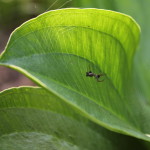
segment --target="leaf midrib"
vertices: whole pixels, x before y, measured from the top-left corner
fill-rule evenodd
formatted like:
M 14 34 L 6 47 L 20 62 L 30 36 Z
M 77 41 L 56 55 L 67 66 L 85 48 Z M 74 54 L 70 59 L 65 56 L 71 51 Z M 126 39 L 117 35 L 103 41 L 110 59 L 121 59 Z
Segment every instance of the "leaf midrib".
M 61 87 L 65 87 L 65 88 L 70 90 L 78 94 L 79 95 L 81 95 L 87 99 L 91 102 L 101 107 L 105 110 L 107 111 L 118 119 L 128 124 L 132 129 L 132 126 L 135 130 L 136 129 L 134 125 L 134 128 L 126 119 L 122 117 L 117 115 L 116 113 L 111 110 L 108 109 L 104 106 L 97 103 L 90 97 L 88 97 L 82 93 L 80 93 L 77 91 L 57 81 L 49 78 L 45 76 L 44 77 L 44 78 L 48 78 L 47 79 L 52 81 L 59 85 L 63 86 Z M 60 96 L 60 94 L 59 94 L 56 92 L 55 92 L 44 83 L 42 82 L 45 86 L 46 87 L 44 87 L 39 83 L 38 82 L 36 83 L 46 89 L 47 90 L 58 96 L 59 98 L 63 100 L 65 99 L 65 103 L 66 102 L 76 108 L 77 108 L 82 112 L 86 113 L 87 115 L 92 117 L 93 119 L 93 116 L 92 116 L 85 111 L 83 110 L 77 105 L 72 104 L 72 102 L 69 102 L 66 98 Z M 27 76 L 27 77 L 31 77 L 33 80 L 34 81 L 36 82 L 34 79 L 35 77 L 31 74 L 28 72 L 28 76 L 27 74 L 24 74 L 24 72 L 22 72 L 23 74 Z M 16 69 L 10 65 L 8 66 L 12 68 Z M 44 75 L 39 75 L 42 76 Z M 39 80 L 38 77 L 37 79 Z

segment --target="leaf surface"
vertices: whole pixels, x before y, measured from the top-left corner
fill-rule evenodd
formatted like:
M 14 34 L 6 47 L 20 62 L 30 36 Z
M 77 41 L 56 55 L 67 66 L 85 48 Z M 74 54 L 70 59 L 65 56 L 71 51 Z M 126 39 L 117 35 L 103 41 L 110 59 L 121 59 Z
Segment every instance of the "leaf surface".
M 95 149 L 100 150 L 100 149 L 107 150 L 118 150 L 123 148 L 123 150 L 130 149 L 135 149 L 139 150 L 145 148 L 138 143 L 138 141 L 130 137 L 114 133 L 103 128 L 97 125 L 85 118 L 81 116 L 79 112 L 71 106 L 65 103 L 58 97 L 40 88 L 22 87 L 18 88 L 10 89 L 0 93 L 0 118 L 1 122 L 0 127 L 0 149 L 23 150 L 40 150 L 42 149 L 47 150 L 51 149 L 60 150 L 91 150 Z
M 40 16 L 25 23 L 20 27 L 14 31 L 5 50 L 0 59 L 0 64 L 17 70 L 21 72 L 43 87 L 52 92 L 67 103 L 73 106 L 85 116 L 96 123 L 110 130 L 129 135 L 149 141 L 150 125 L 148 117 L 150 112 L 141 105 L 140 101 L 135 99 L 132 95 L 133 86 L 131 82 L 132 68 L 132 63 L 134 54 L 139 41 L 139 35 L 140 31 L 138 26 L 132 18 L 123 14 L 106 10 L 92 9 L 66 9 L 51 11 Z M 106 75 L 102 77 L 103 82 L 99 82 L 94 78 L 86 77 L 86 71 L 91 71 L 95 74 L 102 73 Z M 146 125 L 143 126 L 143 120 L 146 120 Z

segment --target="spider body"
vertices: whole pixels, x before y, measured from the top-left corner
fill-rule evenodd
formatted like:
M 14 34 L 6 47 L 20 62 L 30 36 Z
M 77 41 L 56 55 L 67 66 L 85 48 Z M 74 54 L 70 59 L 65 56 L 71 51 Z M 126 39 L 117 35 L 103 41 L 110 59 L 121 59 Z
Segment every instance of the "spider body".
M 86 76 L 89 77 L 96 77 L 94 78 L 98 81 L 96 82 L 103 82 L 105 80 L 100 80 L 98 79 L 102 76 L 104 76 L 104 74 L 96 74 L 91 71 L 87 72 L 86 71 Z

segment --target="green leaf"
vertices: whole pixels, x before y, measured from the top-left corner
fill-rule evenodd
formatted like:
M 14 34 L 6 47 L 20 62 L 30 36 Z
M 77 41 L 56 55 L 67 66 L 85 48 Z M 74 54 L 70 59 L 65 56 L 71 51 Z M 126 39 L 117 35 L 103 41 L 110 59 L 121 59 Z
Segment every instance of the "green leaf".
M 148 0 L 139 1 L 133 0 L 120 0 L 122 1 L 116 0 L 112 1 L 108 0 L 98 0 L 92 1 L 94 0 L 89 0 L 87 4 L 86 1 L 87 0 L 83 1 L 78 0 L 73 2 L 73 5 L 77 7 L 95 7 L 104 9 L 108 9 L 117 11 L 128 14 L 129 15 L 136 19 L 136 20 L 139 24 L 141 28 L 141 38 L 140 42 L 139 51 L 136 53 L 134 61 L 134 66 L 133 75 L 134 83 L 136 91 L 137 98 L 135 99 L 140 99 L 141 102 L 143 106 L 143 109 L 145 109 L 149 110 L 150 104 L 150 78 L 150 53 L 149 49 L 150 45 L 149 38 L 150 40 L 150 32 L 149 28 L 150 24 L 150 20 L 148 19 L 150 12 L 149 5 L 150 7 L 150 1 Z M 148 120 L 149 115 L 147 117 L 148 121 L 142 121 L 145 122 L 149 122 L 149 119 Z M 149 129 L 150 127 L 145 125 L 144 126 Z M 144 113 L 142 109 L 141 113 Z M 150 146 L 149 144 L 149 148 L 150 150 Z
M 132 74 L 132 64 L 133 58 L 139 39 L 139 28 L 135 21 L 129 16 L 115 12 L 105 10 L 93 9 L 72 9 L 66 9 L 51 11 L 27 22 L 13 32 L 5 51 L 0 58 L 0 64 L 17 70 L 21 72 L 43 87 L 52 92 L 67 103 L 73 106 L 85 116 L 96 123 L 110 130 L 129 135 L 149 141 L 150 127 L 150 123 L 149 119 L 150 113 L 149 109 L 145 109 L 139 100 L 136 100 L 131 92 L 133 87 L 131 78 Z M 105 73 L 104 82 L 99 82 L 94 78 L 86 77 L 86 72 L 91 70 L 94 74 Z
M 9 149 L 14 150 L 18 149 L 25 150 L 29 149 L 36 150 L 40 150 L 42 149 L 47 150 L 51 149 L 72 150 L 89 150 L 98 149 L 108 150 L 132 149 L 143 149 L 142 145 L 138 144 L 136 140 L 129 137 L 113 133 L 105 129 L 98 126 L 87 119 L 81 117 L 77 111 L 72 107 L 65 103 L 59 98 L 52 94 L 40 88 L 23 87 L 19 88 L 10 89 L 0 93 L 0 118 L 1 122 L 0 127 L 0 150 Z
M 136 55 L 135 57 L 134 70 L 135 70 L 134 73 L 135 85 L 137 90 L 138 98 L 142 101 L 150 106 L 150 65 L 150 52 L 149 50 L 150 44 L 149 40 L 150 36 L 150 32 L 149 28 L 150 24 L 150 20 L 146 18 L 148 18 L 150 13 L 150 9 L 149 8 L 150 2 L 149 0 L 137 1 L 131 0 L 133 1 L 128 0 L 124 0 L 124 3 L 121 3 L 116 1 L 117 9 L 117 10 L 121 12 L 126 13 L 132 16 L 137 20 L 141 27 L 141 40 L 139 48 L 139 50 Z
M 150 104 L 150 78 L 150 53 L 149 49 L 150 45 L 149 38 L 150 40 L 150 32 L 149 28 L 150 24 L 150 20 L 148 19 L 150 12 L 149 5 L 150 7 L 150 1 L 148 0 L 139 1 L 133 0 L 120 0 L 122 1 L 116 0 L 113 1 L 109 0 L 98 0 L 92 1 L 94 0 L 88 0 L 88 4 L 86 0 L 80 1 L 81 0 L 77 0 L 73 2 L 73 6 L 80 7 L 95 7 L 104 9 L 108 9 L 117 11 L 128 14 L 129 15 L 135 18 L 136 20 L 139 24 L 141 28 L 141 38 L 140 42 L 139 51 L 136 53 L 134 61 L 135 61 L 134 66 L 134 80 L 135 87 L 137 91 L 137 98 L 141 99 L 141 101 L 145 101 L 142 103 L 146 103 Z

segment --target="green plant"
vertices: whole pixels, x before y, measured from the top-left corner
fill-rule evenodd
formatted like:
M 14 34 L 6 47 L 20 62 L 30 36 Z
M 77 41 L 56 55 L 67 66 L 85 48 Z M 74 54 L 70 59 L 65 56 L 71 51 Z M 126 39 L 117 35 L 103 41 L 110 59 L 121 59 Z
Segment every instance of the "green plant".
M 1 147 L 11 147 L 26 149 L 31 147 L 37 149 L 80 149 L 96 150 L 101 149 L 105 150 L 112 149 L 144 149 L 144 146 L 136 138 L 150 142 L 150 120 L 149 122 L 150 112 L 149 107 L 145 102 L 141 100 L 137 94 L 132 76 L 133 72 L 132 64 L 135 51 L 139 42 L 140 29 L 136 22 L 130 17 L 126 15 L 112 11 L 96 9 L 75 9 L 64 9 L 45 13 L 25 23 L 13 32 L 4 52 L 0 57 L 0 64 L 4 66 L 12 68 L 22 73 L 38 84 L 41 88 L 24 87 L 7 90 L 0 94 L 1 100 L 0 100 L 1 140 L 0 138 Z M 104 82 L 100 83 L 93 78 L 88 78 L 84 75 L 90 69 L 97 74 L 101 72 L 105 73 Z M 127 135 L 134 137 L 135 138 L 128 137 Z M 27 139 L 31 140 L 28 143 Z

